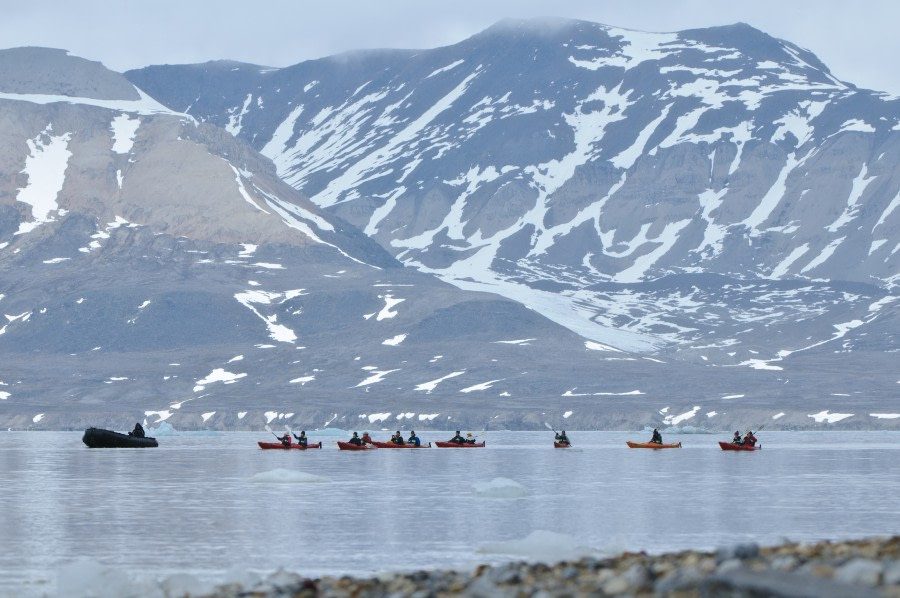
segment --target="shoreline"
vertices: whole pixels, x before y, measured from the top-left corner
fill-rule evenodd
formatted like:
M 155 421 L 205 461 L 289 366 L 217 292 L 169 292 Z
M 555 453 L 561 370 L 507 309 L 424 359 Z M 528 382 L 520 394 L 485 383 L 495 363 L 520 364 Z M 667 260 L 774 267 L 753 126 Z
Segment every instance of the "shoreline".
M 431 570 L 385 574 L 374 577 L 324 577 L 311 579 L 281 570 L 249 589 L 236 584 L 219 586 L 208 598 L 342 597 L 409 596 L 431 597 L 463 595 L 484 597 L 557 596 L 676 596 L 683 598 L 715 596 L 746 597 L 766 596 L 790 598 L 885 597 L 900 598 L 900 535 L 844 541 L 825 541 L 813 544 L 787 543 L 766 548 L 750 543 L 723 548 L 714 552 L 690 550 L 656 555 L 626 552 L 610 558 L 584 558 L 552 564 L 516 562 L 499 565 L 482 565 L 471 571 Z

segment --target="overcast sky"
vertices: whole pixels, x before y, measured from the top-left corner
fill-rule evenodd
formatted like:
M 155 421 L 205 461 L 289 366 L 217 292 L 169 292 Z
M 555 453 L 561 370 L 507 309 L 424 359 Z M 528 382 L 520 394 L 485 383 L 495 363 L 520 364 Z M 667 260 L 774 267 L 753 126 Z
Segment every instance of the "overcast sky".
M 153 64 L 181 64 L 223 59 L 280 67 L 349 50 L 373 48 L 432 48 L 456 43 L 506 17 L 522 18 L 548 16 L 569 17 L 645 31 L 669 31 L 745 22 L 776 37 L 785 39 L 814 52 L 838 78 L 864 87 L 900 95 L 900 71 L 895 64 L 900 52 L 900 3 L 896 0 L 615 0 L 458 0 L 437 2 L 430 0 L 241 0 L 152 0 L 0 0 L 0 47 L 35 46 L 63 48 L 78 56 L 100 61 L 113 70 L 123 71 Z

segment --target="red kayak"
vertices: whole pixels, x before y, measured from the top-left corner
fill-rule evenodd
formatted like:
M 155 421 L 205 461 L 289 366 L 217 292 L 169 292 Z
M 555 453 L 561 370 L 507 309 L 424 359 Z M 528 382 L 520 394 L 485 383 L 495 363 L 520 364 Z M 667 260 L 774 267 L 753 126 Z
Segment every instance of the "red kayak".
M 639 448 L 658 449 L 677 448 L 681 448 L 681 443 L 666 444 L 652 443 L 638 443 L 627 441 L 627 445 L 631 448 Z
M 379 448 L 397 448 L 401 449 L 406 448 L 406 449 L 427 448 L 431 448 L 431 443 L 416 445 L 406 443 L 401 445 L 390 442 L 384 442 L 372 441 L 374 445 Z
M 370 450 L 376 450 L 377 447 L 370 445 L 357 445 L 347 442 L 337 441 L 338 448 L 341 450 L 357 451 Z
M 718 443 L 722 450 L 731 451 L 748 451 L 761 450 L 761 445 L 753 446 L 719 441 L 721 442 Z
M 483 441 L 479 443 L 464 443 L 460 444 L 452 442 L 437 442 L 433 443 L 438 447 L 443 448 L 479 448 L 485 446 L 485 442 Z
M 261 449 L 280 449 L 284 450 L 291 449 L 297 449 L 301 450 L 312 449 L 321 449 L 323 443 L 311 443 L 306 446 L 294 443 L 287 446 L 279 442 L 266 442 L 258 441 L 258 444 Z
M 570 448 L 572 444 L 568 443 L 564 443 L 554 442 L 554 448 Z

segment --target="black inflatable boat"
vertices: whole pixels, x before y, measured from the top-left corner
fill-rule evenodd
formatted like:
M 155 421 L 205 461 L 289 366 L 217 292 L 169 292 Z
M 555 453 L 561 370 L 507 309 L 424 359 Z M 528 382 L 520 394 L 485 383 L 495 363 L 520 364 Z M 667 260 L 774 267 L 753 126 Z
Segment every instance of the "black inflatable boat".
M 108 430 L 95 428 L 91 427 L 86 430 L 82 439 L 84 443 L 91 448 L 137 448 L 158 447 L 157 439 L 150 437 L 141 437 L 124 434 Z

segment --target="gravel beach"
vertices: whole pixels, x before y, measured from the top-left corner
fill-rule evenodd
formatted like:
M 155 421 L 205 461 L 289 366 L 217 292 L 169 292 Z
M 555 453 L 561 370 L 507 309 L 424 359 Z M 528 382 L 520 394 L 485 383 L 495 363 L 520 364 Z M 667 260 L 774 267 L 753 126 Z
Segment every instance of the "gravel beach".
M 802 545 L 797 543 L 762 548 L 754 544 L 735 545 L 712 552 L 686 551 L 660 555 L 627 552 L 613 558 L 588 558 L 549 565 L 537 563 L 512 563 L 495 566 L 483 565 L 469 572 L 431 570 L 381 575 L 373 578 L 329 577 L 309 579 L 280 570 L 252 587 L 222 586 L 211 596 L 218 598 L 252 597 L 256 598 L 333 596 L 338 597 L 435 597 L 448 596 L 499 597 L 629 596 L 704 597 L 800 597 L 821 598 L 885 596 L 900 598 L 900 536 L 892 537 Z

